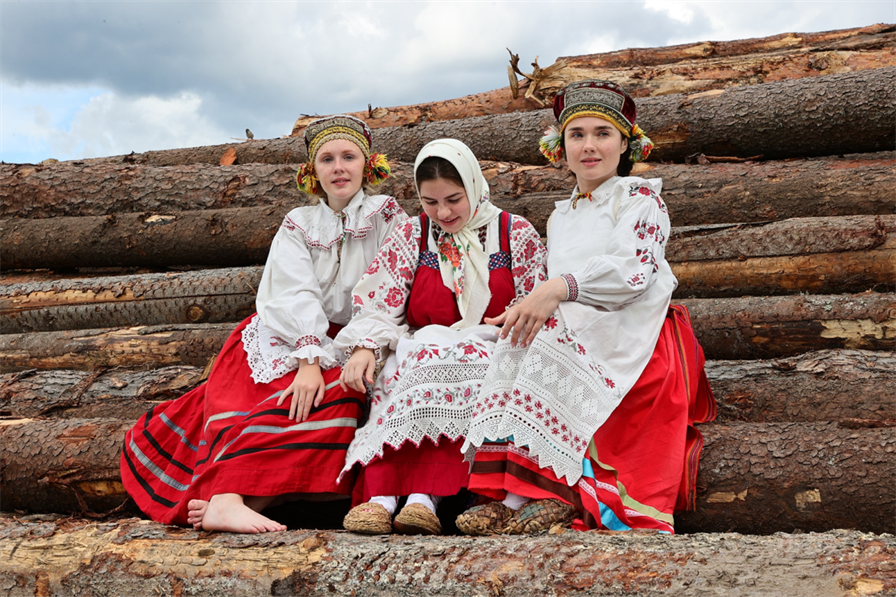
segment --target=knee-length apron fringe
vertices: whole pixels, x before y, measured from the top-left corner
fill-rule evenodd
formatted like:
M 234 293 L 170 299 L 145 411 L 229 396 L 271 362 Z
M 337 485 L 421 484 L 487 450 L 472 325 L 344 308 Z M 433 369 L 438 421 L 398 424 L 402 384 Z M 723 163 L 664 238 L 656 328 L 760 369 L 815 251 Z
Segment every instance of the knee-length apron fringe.
M 352 500 L 352 506 L 368 501 L 371 497 L 384 495 L 405 496 L 416 493 L 444 496 L 454 495 L 467 486 L 469 479 L 469 466 L 460 450 L 464 438 L 453 440 L 441 435 L 437 443 L 426 436 L 418 446 L 407 441 L 397 450 L 387 445 L 382 457 L 378 457 L 360 469 L 355 485 Z
M 177 399 L 160 404 L 146 413 L 126 435 L 121 459 L 121 473 L 125 488 L 145 514 L 162 523 L 186 524 L 187 504 L 190 499 L 209 499 L 215 494 L 234 493 L 250 496 L 268 496 L 292 494 L 351 494 L 354 477 L 348 474 L 337 483 L 350 444 L 363 412 L 365 397 L 357 391 L 344 392 L 338 384 L 340 369 L 335 368 L 322 372 L 327 388 L 323 404 L 311 410 L 310 418 L 300 423 L 288 418 L 289 401 L 278 407 L 276 403 L 280 393 L 295 379 L 295 370 L 267 384 L 255 384 L 242 343 L 242 331 L 250 318 L 237 327 L 222 348 L 207 382 Z
M 674 510 L 693 509 L 699 456 L 703 445 L 702 434 L 693 425 L 713 420 L 716 414 L 716 404 L 703 368 L 705 356 L 695 337 L 686 307 L 672 306 L 669 310 L 653 355 L 638 381 L 592 438 L 583 462 L 584 474 L 572 487 L 554 474 L 551 469 L 541 469 L 526 448 L 509 442 L 486 443 L 476 451 L 469 484 L 470 490 L 494 499 L 502 499 L 510 492 L 536 499 L 558 498 L 575 506 L 581 515 L 573 525 L 580 530 L 599 528 L 618 530 L 637 528 L 674 532 Z

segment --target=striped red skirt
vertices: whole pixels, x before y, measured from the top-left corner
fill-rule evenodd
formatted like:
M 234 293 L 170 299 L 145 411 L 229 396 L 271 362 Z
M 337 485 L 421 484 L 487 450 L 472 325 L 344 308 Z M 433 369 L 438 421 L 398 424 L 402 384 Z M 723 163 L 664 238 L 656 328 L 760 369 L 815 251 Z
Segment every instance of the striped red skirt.
M 593 437 L 583 462 L 583 476 L 571 488 L 550 470 L 540 468 L 525 448 L 507 442 L 483 444 L 476 452 L 469 484 L 470 491 L 495 499 L 502 499 L 510 492 L 534 499 L 557 498 L 576 507 L 581 516 L 572 526 L 580 530 L 592 529 L 627 530 L 638 528 L 674 532 L 673 511 L 694 509 L 697 470 L 703 439 L 695 424 L 713 420 L 716 415 L 716 404 L 705 374 L 703 352 L 695 338 L 686 307 L 676 306 L 670 308 L 654 352 L 639 380 Z
M 186 524 L 188 500 L 197 499 L 209 500 L 215 494 L 235 493 L 247 496 L 278 496 L 290 494 L 351 494 L 354 477 L 348 474 L 337 484 L 337 478 L 344 465 L 347 449 L 363 414 L 365 396 L 355 391 L 344 392 L 338 384 L 340 368 L 333 368 L 322 373 L 328 388 L 321 406 L 312 408 L 309 419 L 300 423 L 288 418 L 289 402 L 276 406 L 279 395 L 295 379 L 295 370 L 267 384 L 257 384 L 253 381 L 242 342 L 242 331 L 251 318 L 238 325 L 225 343 L 206 383 L 177 399 L 160 404 L 146 413 L 126 435 L 121 460 L 121 476 L 126 490 L 145 514 L 158 522 L 173 524 Z

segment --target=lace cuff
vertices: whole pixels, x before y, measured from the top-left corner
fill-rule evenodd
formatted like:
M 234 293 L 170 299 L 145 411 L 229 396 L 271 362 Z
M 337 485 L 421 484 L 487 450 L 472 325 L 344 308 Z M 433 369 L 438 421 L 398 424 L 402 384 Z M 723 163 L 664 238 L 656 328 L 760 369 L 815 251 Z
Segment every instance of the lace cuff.
M 572 274 L 564 274 L 560 277 L 565 281 L 567 288 L 567 301 L 574 302 L 577 300 L 579 292 L 578 284 L 575 278 Z
M 342 364 L 344 365 L 352 355 L 355 348 L 366 348 L 374 351 L 376 362 L 379 363 L 383 360 L 382 348 L 373 340 L 369 338 L 366 338 L 354 344 L 344 351 Z
M 318 364 L 323 371 L 339 365 L 334 355 L 330 346 L 331 342 L 326 342 L 327 346 L 321 346 L 320 340 L 314 336 L 305 336 L 298 341 L 296 349 L 288 355 L 290 360 L 294 360 L 294 368 L 298 368 L 299 364 L 299 359 L 304 359 L 312 362 L 318 358 Z M 315 341 L 305 342 L 301 342 L 307 338 L 311 338 Z

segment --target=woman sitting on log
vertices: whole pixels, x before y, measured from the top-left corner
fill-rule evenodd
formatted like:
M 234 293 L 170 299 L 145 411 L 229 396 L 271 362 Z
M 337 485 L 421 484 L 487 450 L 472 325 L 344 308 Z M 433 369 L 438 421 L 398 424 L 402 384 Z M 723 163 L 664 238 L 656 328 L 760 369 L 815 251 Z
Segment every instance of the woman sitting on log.
M 318 204 L 289 211 L 273 241 L 257 295 L 257 313 L 240 324 L 225 343 L 206 383 L 176 400 L 164 403 L 149 411 L 126 436 L 121 465 L 123 484 L 144 513 L 162 523 L 191 524 L 198 529 L 253 533 L 286 529 L 260 512 L 285 497 L 319 500 L 343 498 L 352 492 L 352 476 L 337 479 L 364 408 L 365 393 L 341 388 L 338 382 L 340 373 L 331 340 L 351 316 L 351 291 L 385 240 L 407 216 L 393 197 L 367 195 L 364 188 L 382 181 L 391 173 L 383 155 L 370 153 L 371 135 L 366 123 L 350 116 L 335 116 L 312 122 L 304 132 L 309 161 L 298 170 L 298 188 L 321 199 Z
M 415 164 L 415 183 L 425 213 L 404 223 L 385 243 L 354 291 L 354 317 L 335 339 L 336 348 L 351 355 L 342 371 L 343 384 L 359 391 L 373 382 L 374 370 L 386 349 L 392 349 L 374 385 L 368 422 L 356 434 L 348 452 L 344 474 L 361 465 L 353 496 L 354 507 L 345 517 L 344 528 L 369 535 L 391 533 L 399 496 L 409 496 L 394 522 L 394 531 L 407 534 L 439 534 L 442 528 L 435 512 L 441 497 L 457 494 L 467 484 L 468 472 L 460 448 L 496 336 L 496 327 L 482 324 L 483 317 L 496 317 L 545 278 L 544 250 L 537 232 L 527 220 L 500 210 L 489 201 L 489 188 L 475 156 L 464 143 L 450 139 L 432 141 L 419 152 Z
M 608 81 L 584 81 L 571 84 L 557 94 L 552 108 L 559 122 L 541 141 L 542 152 L 554 163 L 564 155 L 577 183 L 570 199 L 558 202 L 548 225 L 548 280 L 505 313 L 489 322 L 504 325 L 474 409 L 464 450 L 472 463 L 469 490 L 496 500 L 470 509 L 457 518 L 457 527 L 467 534 L 534 533 L 559 523 L 579 529 L 600 528 L 616 531 L 640 528 L 673 533 L 673 510 L 694 507 L 697 465 L 703 437 L 692 425 L 715 418 L 715 403 L 703 371 L 704 357 L 691 328 L 686 308 L 669 304 L 677 282 L 663 254 L 671 223 L 660 194 L 661 180 L 631 177 L 632 163 L 644 159 L 653 145 L 635 123 L 636 109 L 633 99 L 620 87 Z

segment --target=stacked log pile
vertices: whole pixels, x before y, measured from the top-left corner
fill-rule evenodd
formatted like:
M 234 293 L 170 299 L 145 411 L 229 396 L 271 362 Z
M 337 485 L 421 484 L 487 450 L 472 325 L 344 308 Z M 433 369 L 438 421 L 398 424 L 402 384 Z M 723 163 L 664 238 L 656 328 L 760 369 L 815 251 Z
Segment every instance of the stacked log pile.
M 157 575 L 160 592 L 223 590 L 224 584 L 246 593 L 360 593 L 544 594 L 547 581 L 566 592 L 676 594 L 730 568 L 746 575 L 727 585 L 730 594 L 797 589 L 796 578 L 819 594 L 881 594 L 896 591 L 895 569 L 896 533 L 896 399 L 896 218 L 893 201 L 896 178 L 894 25 L 848 31 L 620 52 L 571 59 L 530 85 L 544 101 L 570 77 L 605 76 L 635 88 L 642 125 L 658 146 L 636 175 L 662 178 L 673 227 L 667 254 L 680 284 L 673 300 L 689 307 L 720 409 L 718 420 L 706 426 L 696 511 L 676 514 L 677 538 L 564 533 L 522 540 L 371 540 L 334 533 L 291 532 L 276 538 L 213 537 L 132 520 L 109 524 L 58 520 L 40 513 L 76 513 L 87 517 L 132 510 L 119 480 L 118 461 L 122 436 L 142 412 L 197 385 L 234 325 L 254 311 L 254 297 L 271 239 L 287 210 L 312 201 L 294 189 L 293 174 L 305 154 L 299 137 L 241 144 L 236 165 L 218 165 L 227 145 L 43 165 L 0 165 L 0 247 L 5 271 L 0 279 L 0 452 L 2 509 L 32 518 L 0 520 L 1 581 L 23 594 L 69 591 L 132 593 L 139 579 Z M 565 198 L 573 184 L 567 169 L 545 166 L 534 146 L 549 113 L 507 90 L 504 99 L 463 98 L 448 106 L 422 105 L 369 114 L 379 148 L 395 159 L 395 174 L 384 189 L 417 214 L 410 164 L 421 144 L 440 135 L 464 139 L 481 159 L 496 205 L 526 217 L 543 233 L 554 201 Z M 42 573 L 38 551 L 67 543 L 81 545 L 53 573 Z M 548 578 L 539 565 L 518 562 L 518 551 L 558 556 L 565 562 Z M 801 575 L 777 574 L 764 564 L 779 559 L 801 569 Z M 813 530 L 821 535 L 773 535 Z

